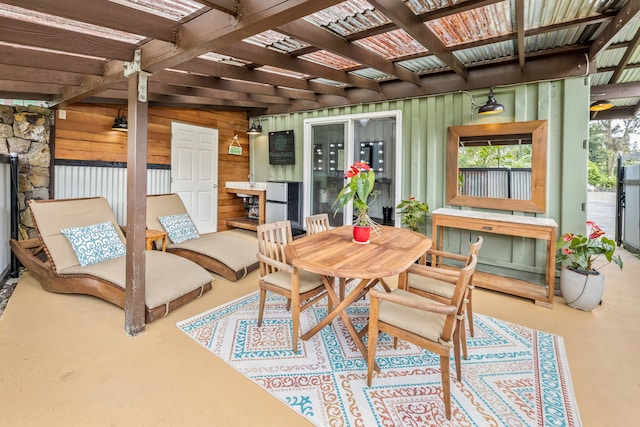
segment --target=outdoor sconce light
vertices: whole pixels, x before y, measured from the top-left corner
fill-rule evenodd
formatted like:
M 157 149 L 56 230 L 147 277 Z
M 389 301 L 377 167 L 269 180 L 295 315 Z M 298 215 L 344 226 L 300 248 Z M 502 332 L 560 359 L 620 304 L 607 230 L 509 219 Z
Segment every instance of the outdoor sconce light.
M 247 131 L 247 134 L 250 135 L 258 135 L 262 133 L 262 125 L 257 122 L 255 120 Z
M 121 116 L 121 111 L 119 108 L 118 112 L 118 116 L 115 119 L 111 129 L 117 131 L 129 132 L 128 131 L 128 123 L 126 118 L 123 113 Z
M 607 110 L 613 107 L 613 105 L 611 101 L 607 100 L 597 100 L 591 104 L 589 110 L 595 112 Z

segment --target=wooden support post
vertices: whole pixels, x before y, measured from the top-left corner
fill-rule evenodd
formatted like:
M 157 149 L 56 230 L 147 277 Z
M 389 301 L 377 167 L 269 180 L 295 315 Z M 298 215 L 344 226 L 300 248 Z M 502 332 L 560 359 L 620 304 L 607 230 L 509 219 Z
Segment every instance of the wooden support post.
M 128 136 L 127 159 L 127 237 L 125 311 L 125 329 L 128 335 L 133 336 L 143 333 L 145 326 L 145 242 L 147 163 L 147 129 L 148 105 L 146 101 L 146 79 L 140 77 L 142 72 L 138 71 L 128 75 Z M 139 90 L 144 92 L 144 96 L 140 96 Z

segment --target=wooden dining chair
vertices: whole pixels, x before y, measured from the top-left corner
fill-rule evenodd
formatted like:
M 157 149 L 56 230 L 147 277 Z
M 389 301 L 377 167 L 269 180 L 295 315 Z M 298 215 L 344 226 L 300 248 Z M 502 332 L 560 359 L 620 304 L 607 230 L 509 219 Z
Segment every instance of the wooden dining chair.
M 442 303 L 447 303 L 451 300 L 460 270 L 460 264 L 466 265 L 472 255 L 478 256 L 484 239 L 479 235 L 477 240 L 470 245 L 468 255 L 463 255 L 432 249 L 426 252 L 426 257 L 421 260 L 422 265 L 416 265 L 409 268 L 407 277 L 407 283 L 400 286 L 404 289 L 413 292 Z M 468 357 L 467 353 L 466 330 L 464 326 L 464 318 L 467 319 L 470 335 L 474 337 L 473 314 L 473 276 L 470 280 L 461 313 L 463 323 L 460 333 L 462 347 L 464 358 Z M 431 265 L 426 265 L 425 261 L 429 261 Z
M 311 235 L 320 233 L 329 230 L 330 224 L 328 214 L 324 213 L 322 214 L 317 214 L 309 216 L 305 218 L 306 231 L 307 235 Z M 341 301 L 344 300 L 346 284 L 347 284 L 353 280 L 352 278 L 339 278 L 339 297 Z
M 450 372 L 449 360 L 451 348 L 455 348 L 455 343 L 459 342 L 460 324 L 456 319 L 461 311 L 468 284 L 477 264 L 477 255 L 471 255 L 470 260 L 465 267 L 460 270 L 451 300 L 447 303 L 443 304 L 420 295 L 398 288 L 389 293 L 373 289 L 369 291 L 370 301 L 369 338 L 367 361 L 368 365 L 367 384 L 371 386 L 373 370 L 375 365 L 375 354 L 379 332 L 385 332 L 395 337 L 405 340 L 439 355 L 440 363 L 444 405 L 447 419 L 451 419 Z M 457 379 L 461 381 L 461 369 L 458 355 L 456 362 Z
M 260 293 L 258 323 L 258 327 L 262 326 L 263 315 L 266 298 L 266 292 L 270 291 L 287 298 L 292 316 L 292 331 L 293 351 L 297 354 L 298 346 L 298 338 L 300 326 L 300 313 L 323 297 L 327 295 L 322 280 L 319 275 L 296 268 L 288 263 L 285 254 L 285 248 L 293 239 L 290 221 L 286 220 L 257 226 L 258 248 L 258 258 L 260 265 L 259 285 Z

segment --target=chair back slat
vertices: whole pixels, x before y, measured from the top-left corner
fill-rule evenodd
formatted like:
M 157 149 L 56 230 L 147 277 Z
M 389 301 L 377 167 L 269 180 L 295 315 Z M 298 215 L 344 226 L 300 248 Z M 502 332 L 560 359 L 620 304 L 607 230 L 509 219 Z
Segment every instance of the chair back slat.
M 257 228 L 258 248 L 260 254 L 272 259 L 283 263 L 287 263 L 285 252 L 285 247 L 293 240 L 292 235 L 292 231 L 290 221 L 280 221 L 272 223 L 259 225 Z M 261 261 L 260 266 L 262 276 L 278 271 L 277 267 L 265 263 Z
M 306 231 L 307 235 L 311 235 L 320 233 L 329 230 L 330 226 L 329 221 L 328 214 L 324 213 L 325 214 L 318 214 L 310 216 L 305 218 L 306 227 Z
M 453 335 L 455 328 L 456 316 L 460 315 L 466 294 L 468 290 L 468 286 L 475 269 L 477 262 L 477 256 L 471 253 L 467 265 L 461 269 L 458 277 L 453 295 L 451 299 L 451 305 L 457 307 L 456 313 L 447 316 L 443 329 L 441 337 L 446 342 L 450 341 Z

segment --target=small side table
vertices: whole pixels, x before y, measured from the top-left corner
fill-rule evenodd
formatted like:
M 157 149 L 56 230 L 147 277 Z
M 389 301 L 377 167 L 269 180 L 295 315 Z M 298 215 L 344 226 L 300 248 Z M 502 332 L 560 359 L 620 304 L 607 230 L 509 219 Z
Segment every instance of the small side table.
M 166 253 L 167 236 L 167 232 L 163 231 L 147 229 L 145 237 L 146 245 L 146 250 L 153 250 L 153 241 L 160 239 L 162 240 L 162 245 L 161 250 Z

